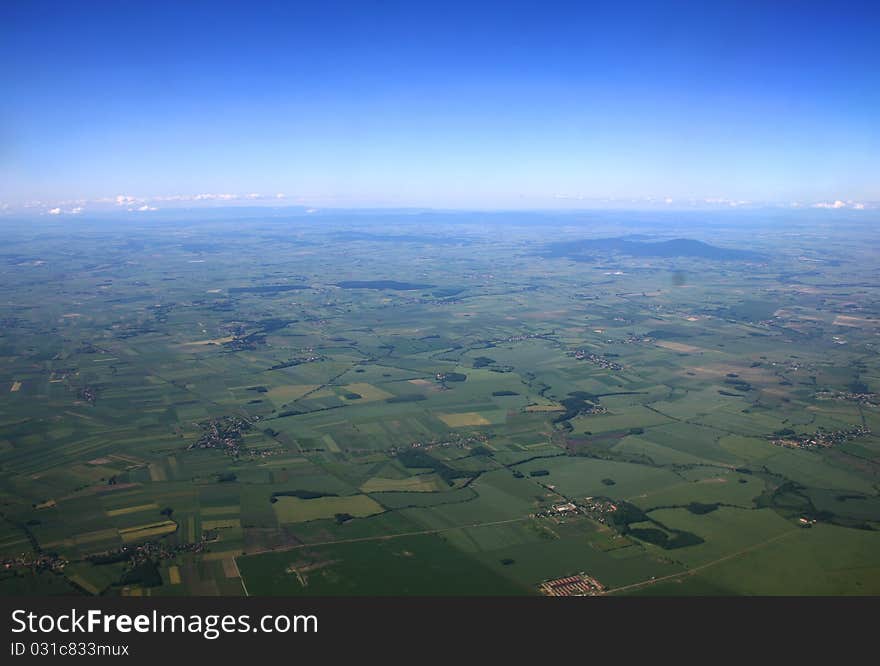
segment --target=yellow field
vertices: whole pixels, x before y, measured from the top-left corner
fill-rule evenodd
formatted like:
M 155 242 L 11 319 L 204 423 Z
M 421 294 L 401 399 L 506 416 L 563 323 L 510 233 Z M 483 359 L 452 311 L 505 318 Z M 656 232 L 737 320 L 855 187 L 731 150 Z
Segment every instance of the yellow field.
M 564 407 L 557 405 L 530 405 L 525 408 L 525 412 L 557 412 L 564 411 Z
M 326 434 L 322 436 L 322 440 L 326 445 L 328 450 L 335 453 L 339 453 L 341 450 L 340 448 L 334 439 L 330 434 Z
M 270 388 L 267 394 L 272 401 L 280 404 L 291 400 L 295 400 L 318 388 L 318 385 L 287 385 L 283 386 L 275 387 Z
M 324 497 L 306 500 L 290 496 L 279 496 L 273 506 L 280 523 L 293 523 L 332 518 L 339 513 L 346 513 L 356 517 L 364 517 L 385 511 L 381 505 L 365 495 L 355 495 L 343 497 Z
M 72 539 L 73 543 L 77 545 L 82 545 L 90 543 L 108 540 L 115 540 L 119 536 L 118 531 L 114 528 L 107 528 L 105 529 L 82 533 L 75 535 Z
M 444 490 L 447 487 L 433 474 L 431 475 L 422 475 L 399 479 L 393 479 L 378 477 L 372 477 L 359 488 L 363 493 L 397 491 L 416 492 L 432 492 Z
M 229 550 L 205 552 L 201 555 L 202 561 L 209 562 L 221 561 L 225 559 L 230 559 L 242 555 L 244 551 L 239 547 L 231 546 Z
M 220 519 L 214 520 L 202 521 L 202 530 L 221 529 L 236 528 L 240 527 L 240 519 Z
M 362 396 L 360 402 L 365 402 L 383 400 L 393 397 L 392 394 L 382 390 L 368 383 L 355 383 L 344 386 L 345 391 L 356 393 Z
M 200 512 L 202 516 L 236 514 L 240 514 L 240 505 L 227 505 L 229 506 L 211 507 L 203 507 Z
M 168 574 L 169 579 L 169 583 L 173 585 L 180 584 L 182 580 L 179 567 L 173 564 L 169 569 Z
M 718 380 L 723 380 L 725 376 L 734 373 L 741 379 L 766 390 L 768 385 L 775 387 L 778 381 L 777 377 L 765 367 L 750 368 L 728 363 L 717 363 L 715 364 L 683 367 L 682 371 L 693 373 L 702 378 L 710 378 Z
M 120 535 L 131 534 L 138 532 L 151 530 L 160 527 L 165 528 L 170 527 L 176 529 L 177 524 L 170 520 L 164 520 L 126 528 L 119 528 L 118 531 Z
M 192 515 L 184 519 L 185 525 L 186 537 L 186 541 L 190 543 L 194 542 L 196 539 L 196 520 Z
M 234 336 L 223 337 L 214 339 L 210 339 L 190 342 L 188 343 L 184 343 L 184 346 L 198 346 L 215 345 L 219 345 L 233 341 L 235 339 Z
M 177 529 L 177 525 L 173 521 L 167 520 L 166 521 L 156 522 L 129 528 L 120 529 L 119 534 L 124 543 L 128 543 L 132 541 L 140 540 L 172 533 Z
M 837 326 L 858 327 L 875 327 L 880 325 L 877 320 L 870 320 L 860 317 L 845 315 L 837 315 L 832 324 Z
M 70 580 L 94 595 L 98 595 L 100 593 L 100 589 L 96 586 L 81 576 L 77 574 L 70 577 Z
M 121 508 L 106 511 L 107 515 L 112 517 L 149 510 L 158 510 L 159 508 L 158 504 L 154 503 L 147 503 L 149 504 L 144 504 Z
M 22 382 L 20 381 L 14 381 L 11 387 L 10 392 L 18 392 L 22 386 Z
M 28 543 L 28 540 L 23 536 L 14 536 L 10 538 L 0 542 L 0 550 L 8 550 L 17 549 L 19 545 L 23 545 Z M 27 548 L 21 549 L 26 551 Z
M 677 342 L 665 341 L 658 341 L 654 343 L 660 347 L 670 350 L 683 353 L 696 353 L 706 351 L 702 348 Z
M 159 463 L 150 463 L 148 467 L 149 472 L 151 481 L 155 482 L 160 481 L 167 481 L 167 475 L 163 466 Z
M 478 426 L 483 425 L 490 425 L 490 421 L 485 418 L 477 412 L 467 412 L 463 413 L 457 413 L 453 414 L 437 413 L 436 416 L 450 427 Z
M 238 578 L 239 576 L 238 570 L 234 560 L 234 558 L 224 558 L 222 561 L 222 566 L 224 574 L 227 578 Z

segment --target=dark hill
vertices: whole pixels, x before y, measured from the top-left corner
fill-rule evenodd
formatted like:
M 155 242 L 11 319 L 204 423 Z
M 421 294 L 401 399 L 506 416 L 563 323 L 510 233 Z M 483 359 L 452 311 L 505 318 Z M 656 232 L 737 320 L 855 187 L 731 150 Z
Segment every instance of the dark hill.
M 763 256 L 753 251 L 718 247 L 694 239 L 678 239 L 648 242 L 631 240 L 626 238 L 604 238 L 550 243 L 545 249 L 544 256 L 553 257 L 565 257 L 577 260 L 588 260 L 591 256 L 612 253 L 617 253 L 637 257 L 691 257 L 715 260 L 759 260 Z
M 334 284 L 344 289 L 365 289 L 384 290 L 407 291 L 432 289 L 435 285 L 426 284 L 402 282 L 391 280 L 374 280 L 370 281 L 343 281 Z

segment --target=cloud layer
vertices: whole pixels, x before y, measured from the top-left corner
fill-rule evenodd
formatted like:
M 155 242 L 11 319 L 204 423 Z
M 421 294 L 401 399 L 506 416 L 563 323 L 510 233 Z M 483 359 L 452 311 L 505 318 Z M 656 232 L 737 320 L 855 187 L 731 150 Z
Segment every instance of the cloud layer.
M 203 193 L 147 196 L 124 194 L 90 200 L 83 199 L 51 202 L 41 201 L 27 201 L 21 208 L 54 216 L 79 215 L 83 213 L 105 213 L 120 209 L 135 213 L 148 213 L 167 208 L 209 206 L 259 205 L 274 206 L 297 205 L 308 206 L 316 202 L 302 196 L 295 196 L 282 193 L 269 194 L 253 193 Z M 558 193 L 548 201 L 571 202 L 570 206 L 587 209 L 613 208 L 618 209 L 719 209 L 742 208 L 749 209 L 776 208 L 859 211 L 880 210 L 880 201 L 865 202 L 837 199 L 822 201 L 794 201 L 787 203 L 752 201 L 716 196 L 697 198 L 675 198 L 663 195 L 644 197 L 594 197 L 576 193 Z M 0 201 L 0 216 L 15 213 L 16 208 Z M 536 201 L 536 208 L 541 208 L 540 202 Z M 310 208 L 308 212 L 314 212 L 316 208 Z

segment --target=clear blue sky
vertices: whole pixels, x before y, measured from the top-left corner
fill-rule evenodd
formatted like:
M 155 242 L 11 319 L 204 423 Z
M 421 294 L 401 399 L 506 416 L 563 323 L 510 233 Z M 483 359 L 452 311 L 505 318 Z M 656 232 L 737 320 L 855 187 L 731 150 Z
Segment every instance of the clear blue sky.
M 169 197 L 211 193 L 286 193 L 286 201 L 321 206 L 414 205 L 418 206 L 533 208 L 593 206 L 611 198 L 630 202 L 708 200 L 779 203 L 880 201 L 880 9 L 876 3 L 774 1 L 746 2 L 400 2 L 163 2 L 2 0 L 0 12 L 0 201 L 10 209 L 35 201 L 66 210 L 123 195 L 146 207 L 172 206 Z

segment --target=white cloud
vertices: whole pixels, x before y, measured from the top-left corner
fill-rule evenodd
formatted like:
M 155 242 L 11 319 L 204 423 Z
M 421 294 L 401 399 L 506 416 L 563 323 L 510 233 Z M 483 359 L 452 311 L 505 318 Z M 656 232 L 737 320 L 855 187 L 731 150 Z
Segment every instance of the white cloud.
M 182 194 L 157 196 L 139 200 L 140 201 L 178 201 L 182 202 L 191 201 L 204 201 L 221 200 L 226 201 L 235 200 L 243 198 L 262 198 L 262 195 L 256 194 L 250 194 L 243 197 L 239 195 L 226 193 L 221 194 L 215 193 L 200 193 L 196 194 Z
M 721 205 L 731 207 L 737 207 L 747 205 L 753 202 L 746 200 L 734 200 L 722 197 L 710 197 L 703 200 L 704 203 L 714 205 Z
M 860 202 L 836 200 L 832 202 L 818 202 L 811 205 L 812 208 L 823 209 L 841 209 L 864 210 L 866 209 L 866 205 Z
M 283 193 L 271 194 L 265 194 L 253 192 L 247 194 L 202 192 L 193 194 L 179 194 L 139 197 L 122 194 L 111 197 L 93 199 L 90 203 L 99 204 L 106 204 L 110 203 L 122 207 L 134 208 L 159 202 L 185 203 L 190 202 L 200 203 L 217 202 L 223 202 L 270 201 L 287 199 L 288 195 Z M 74 202 L 80 205 L 88 202 Z M 63 207 L 66 202 L 60 202 Z
M 83 212 L 84 208 L 80 206 L 78 206 L 65 210 L 60 207 L 49 208 L 46 212 L 50 215 L 57 216 L 66 214 L 73 215 L 77 215 Z
M 193 200 L 199 201 L 208 200 L 218 200 L 227 201 L 234 200 L 240 198 L 239 195 L 226 193 L 220 194 L 208 193 L 203 194 L 198 194 L 193 197 Z

